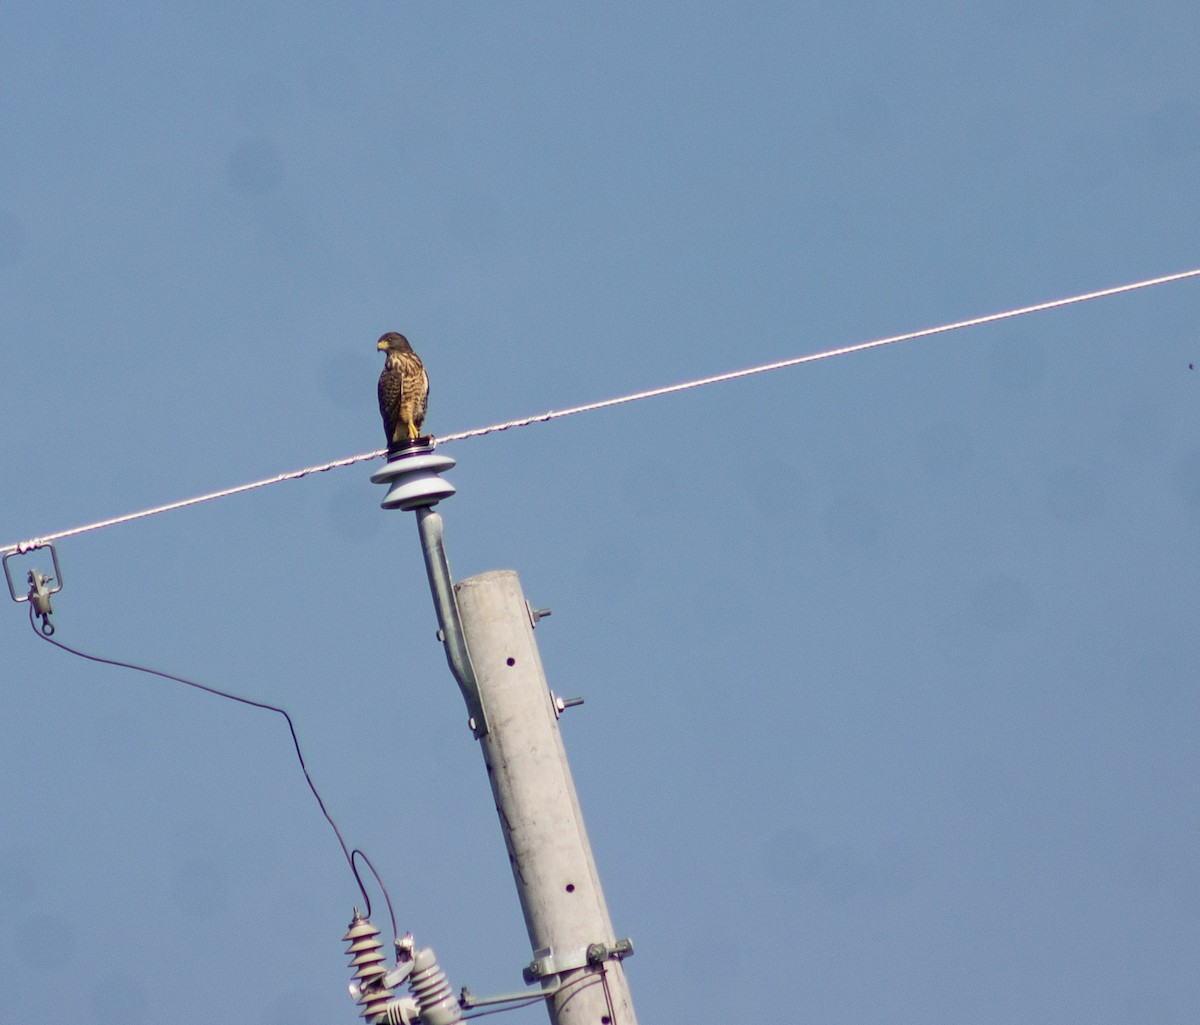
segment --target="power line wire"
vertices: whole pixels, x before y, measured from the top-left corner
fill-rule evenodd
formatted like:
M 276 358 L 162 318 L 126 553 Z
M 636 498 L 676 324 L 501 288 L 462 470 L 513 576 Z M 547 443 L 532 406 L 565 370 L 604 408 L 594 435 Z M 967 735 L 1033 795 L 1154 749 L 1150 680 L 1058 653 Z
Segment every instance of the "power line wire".
M 37 628 L 34 620 L 35 610 L 31 601 L 29 611 L 30 626 L 38 637 L 66 652 L 92 662 L 128 669 L 152 675 L 188 686 L 245 705 L 280 714 L 287 723 L 297 758 L 309 788 L 327 822 L 332 829 L 357 883 L 369 916 L 371 904 L 369 896 L 355 863 L 356 858 L 362 858 L 374 876 L 384 895 L 392 919 L 393 933 L 396 929 L 396 921 L 389 894 L 379 874 L 367 856 L 360 850 L 350 850 L 340 829 L 328 810 L 313 780 L 303 755 L 297 732 L 290 714 L 283 708 L 234 694 L 176 675 L 134 663 L 104 657 L 84 652 L 59 641 Z
M 1194 277 L 1200 276 L 1200 269 L 1187 271 L 1045 302 L 897 335 L 845 346 L 677 384 L 643 391 L 624 396 L 510 421 L 504 423 L 448 435 L 437 439 L 439 443 L 462 440 L 508 429 L 683 391 L 821 360 L 999 321 Z
M 0 552 L 26 551 L 60 539 L 133 521 L 139 519 L 235 495 L 240 493 L 368 460 L 385 454 L 386 450 L 377 450 L 281 474 L 268 478 L 177 501 L 46 535 L 26 541 L 0 547 Z
M 860 343 L 830 349 L 819 352 L 568 408 L 556 410 L 438 437 L 438 444 L 448 443 L 697 388 L 907 341 L 919 339 L 1130 292 L 1200 276 L 1199 268 L 1080 294 Z M 252 490 L 381 457 L 387 450 L 378 449 L 240 485 L 92 523 L 0 547 L 0 552 L 27 551 L 52 541 L 231 496 Z

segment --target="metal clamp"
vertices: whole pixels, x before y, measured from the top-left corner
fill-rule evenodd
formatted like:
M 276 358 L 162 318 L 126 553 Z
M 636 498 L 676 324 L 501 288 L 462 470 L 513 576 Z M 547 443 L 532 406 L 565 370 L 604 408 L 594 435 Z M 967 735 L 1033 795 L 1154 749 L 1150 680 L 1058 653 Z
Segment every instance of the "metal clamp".
M 585 947 L 557 953 L 547 948 L 536 951 L 533 961 L 523 969 L 523 978 L 527 985 L 531 985 L 541 979 L 585 967 L 597 967 L 607 960 L 620 961 L 634 953 L 633 943 L 628 937 L 617 941 L 610 946 L 602 942 L 592 943 Z
M 54 627 L 48 619 L 52 612 L 50 597 L 61 590 L 63 585 L 61 571 L 53 543 L 44 543 L 6 553 L 3 558 L 3 569 L 12 600 L 19 603 L 31 602 L 33 611 L 42 621 L 41 632 L 48 637 L 54 633 Z M 49 549 L 52 557 L 54 572 L 53 576 L 47 576 L 34 567 L 27 572 L 27 581 L 31 587 L 25 596 L 18 596 L 9 566 L 9 559 L 14 555 L 44 547 Z M 53 583 L 52 587 L 46 586 Z

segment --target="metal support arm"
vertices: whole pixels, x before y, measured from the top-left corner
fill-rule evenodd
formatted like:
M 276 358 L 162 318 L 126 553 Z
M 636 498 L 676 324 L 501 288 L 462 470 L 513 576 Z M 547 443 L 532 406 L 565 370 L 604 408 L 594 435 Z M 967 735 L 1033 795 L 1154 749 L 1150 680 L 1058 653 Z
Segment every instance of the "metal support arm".
M 415 510 L 427 572 L 439 625 L 439 638 L 443 644 L 449 666 L 467 705 L 471 728 L 476 738 L 487 735 L 488 725 L 485 710 L 481 701 L 473 667 L 463 632 L 444 543 L 444 531 L 442 517 L 431 506 L 422 506 Z
M 488 723 L 462 627 L 445 548 L 443 520 L 431 507 L 456 492 L 453 485 L 439 475 L 454 465 L 454 459 L 435 453 L 432 439 L 424 438 L 397 447 L 389 452 L 387 465 L 371 474 L 372 482 L 389 485 L 389 491 L 381 504 L 383 508 L 415 512 L 431 591 L 439 626 L 438 635 L 444 646 L 449 666 L 466 702 L 472 731 L 477 739 L 488 733 Z

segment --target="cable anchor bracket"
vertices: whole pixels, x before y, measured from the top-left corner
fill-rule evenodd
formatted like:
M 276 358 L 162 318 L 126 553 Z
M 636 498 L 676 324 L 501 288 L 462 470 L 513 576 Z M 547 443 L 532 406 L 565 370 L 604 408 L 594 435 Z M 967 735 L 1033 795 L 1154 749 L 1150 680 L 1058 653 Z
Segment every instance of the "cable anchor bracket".
M 56 551 L 51 542 L 24 545 L 5 554 L 2 561 L 6 581 L 13 601 L 19 603 L 30 602 L 32 611 L 41 621 L 40 631 L 49 638 L 54 632 L 54 627 L 49 618 L 52 613 L 51 596 L 62 589 L 63 580 Z M 48 548 L 52 558 L 54 573 L 50 575 L 43 574 L 37 567 L 31 567 L 27 574 L 28 592 L 22 596 L 18 595 L 9 561 L 12 556 L 33 551 L 41 548 Z

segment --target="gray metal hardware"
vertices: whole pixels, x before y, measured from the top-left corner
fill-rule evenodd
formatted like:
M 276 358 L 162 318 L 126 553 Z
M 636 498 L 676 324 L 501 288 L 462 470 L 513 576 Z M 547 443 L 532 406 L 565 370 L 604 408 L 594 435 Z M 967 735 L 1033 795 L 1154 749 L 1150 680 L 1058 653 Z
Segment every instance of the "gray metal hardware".
M 444 543 L 444 531 L 442 517 L 430 507 L 421 507 L 416 510 L 418 527 L 432 595 L 439 624 L 438 635 L 443 644 L 449 666 L 467 705 L 470 726 L 476 738 L 488 733 L 488 724 L 485 710 L 481 701 L 471 660 L 463 632 Z
M 39 593 L 44 594 L 48 601 L 48 596 L 61 591 L 63 579 L 54 545 L 50 543 L 34 545 L 26 549 L 19 549 L 6 553 L 3 557 L 3 568 L 12 600 L 19 603 L 31 600 L 36 587 L 29 593 L 22 596 L 18 596 L 9 566 L 9 559 L 17 555 L 22 555 L 29 551 L 45 548 L 49 549 L 53 561 L 54 573 L 52 577 L 48 577 L 39 573 L 36 569 L 29 571 L 28 578 L 30 583 L 34 585 L 34 575 L 36 574 L 42 585 L 51 581 L 56 581 L 56 586 L 47 589 L 43 588 Z
M 556 717 L 557 718 L 561 717 L 562 713 L 568 708 L 579 706 L 585 704 L 585 699 L 581 696 L 566 698 L 560 697 L 551 691 L 551 696 Z
M 449 666 L 467 704 L 470 726 L 476 738 L 488 733 L 488 720 L 481 701 L 474 671 L 462 628 L 444 541 L 444 526 L 441 516 L 431 508 L 441 500 L 455 493 L 454 486 L 439 475 L 456 464 L 453 458 L 435 453 L 433 443 L 411 444 L 390 455 L 386 465 L 371 475 L 372 482 L 389 484 L 389 490 L 380 506 L 386 509 L 399 509 L 416 513 L 423 554 L 439 627 L 436 638 L 443 644 Z
M 19 603 L 30 602 L 33 612 L 42 621 L 40 629 L 45 636 L 50 637 L 54 632 L 54 627 L 49 618 L 52 613 L 51 596 L 62 589 L 62 575 L 54 545 L 46 542 L 7 553 L 3 558 L 3 568 L 12 600 Z M 17 594 L 9 564 L 9 560 L 12 556 L 34 550 L 40 548 L 49 548 L 54 568 L 54 576 L 48 576 L 35 567 L 30 568 L 27 573 L 28 591 L 23 597 Z
M 523 969 L 523 978 L 528 985 L 546 977 L 585 967 L 596 967 L 608 960 L 620 961 L 634 953 L 632 941 L 626 938 L 617 941 L 611 946 L 601 942 L 594 943 L 582 948 L 559 952 L 544 949 L 536 951 L 533 961 Z

